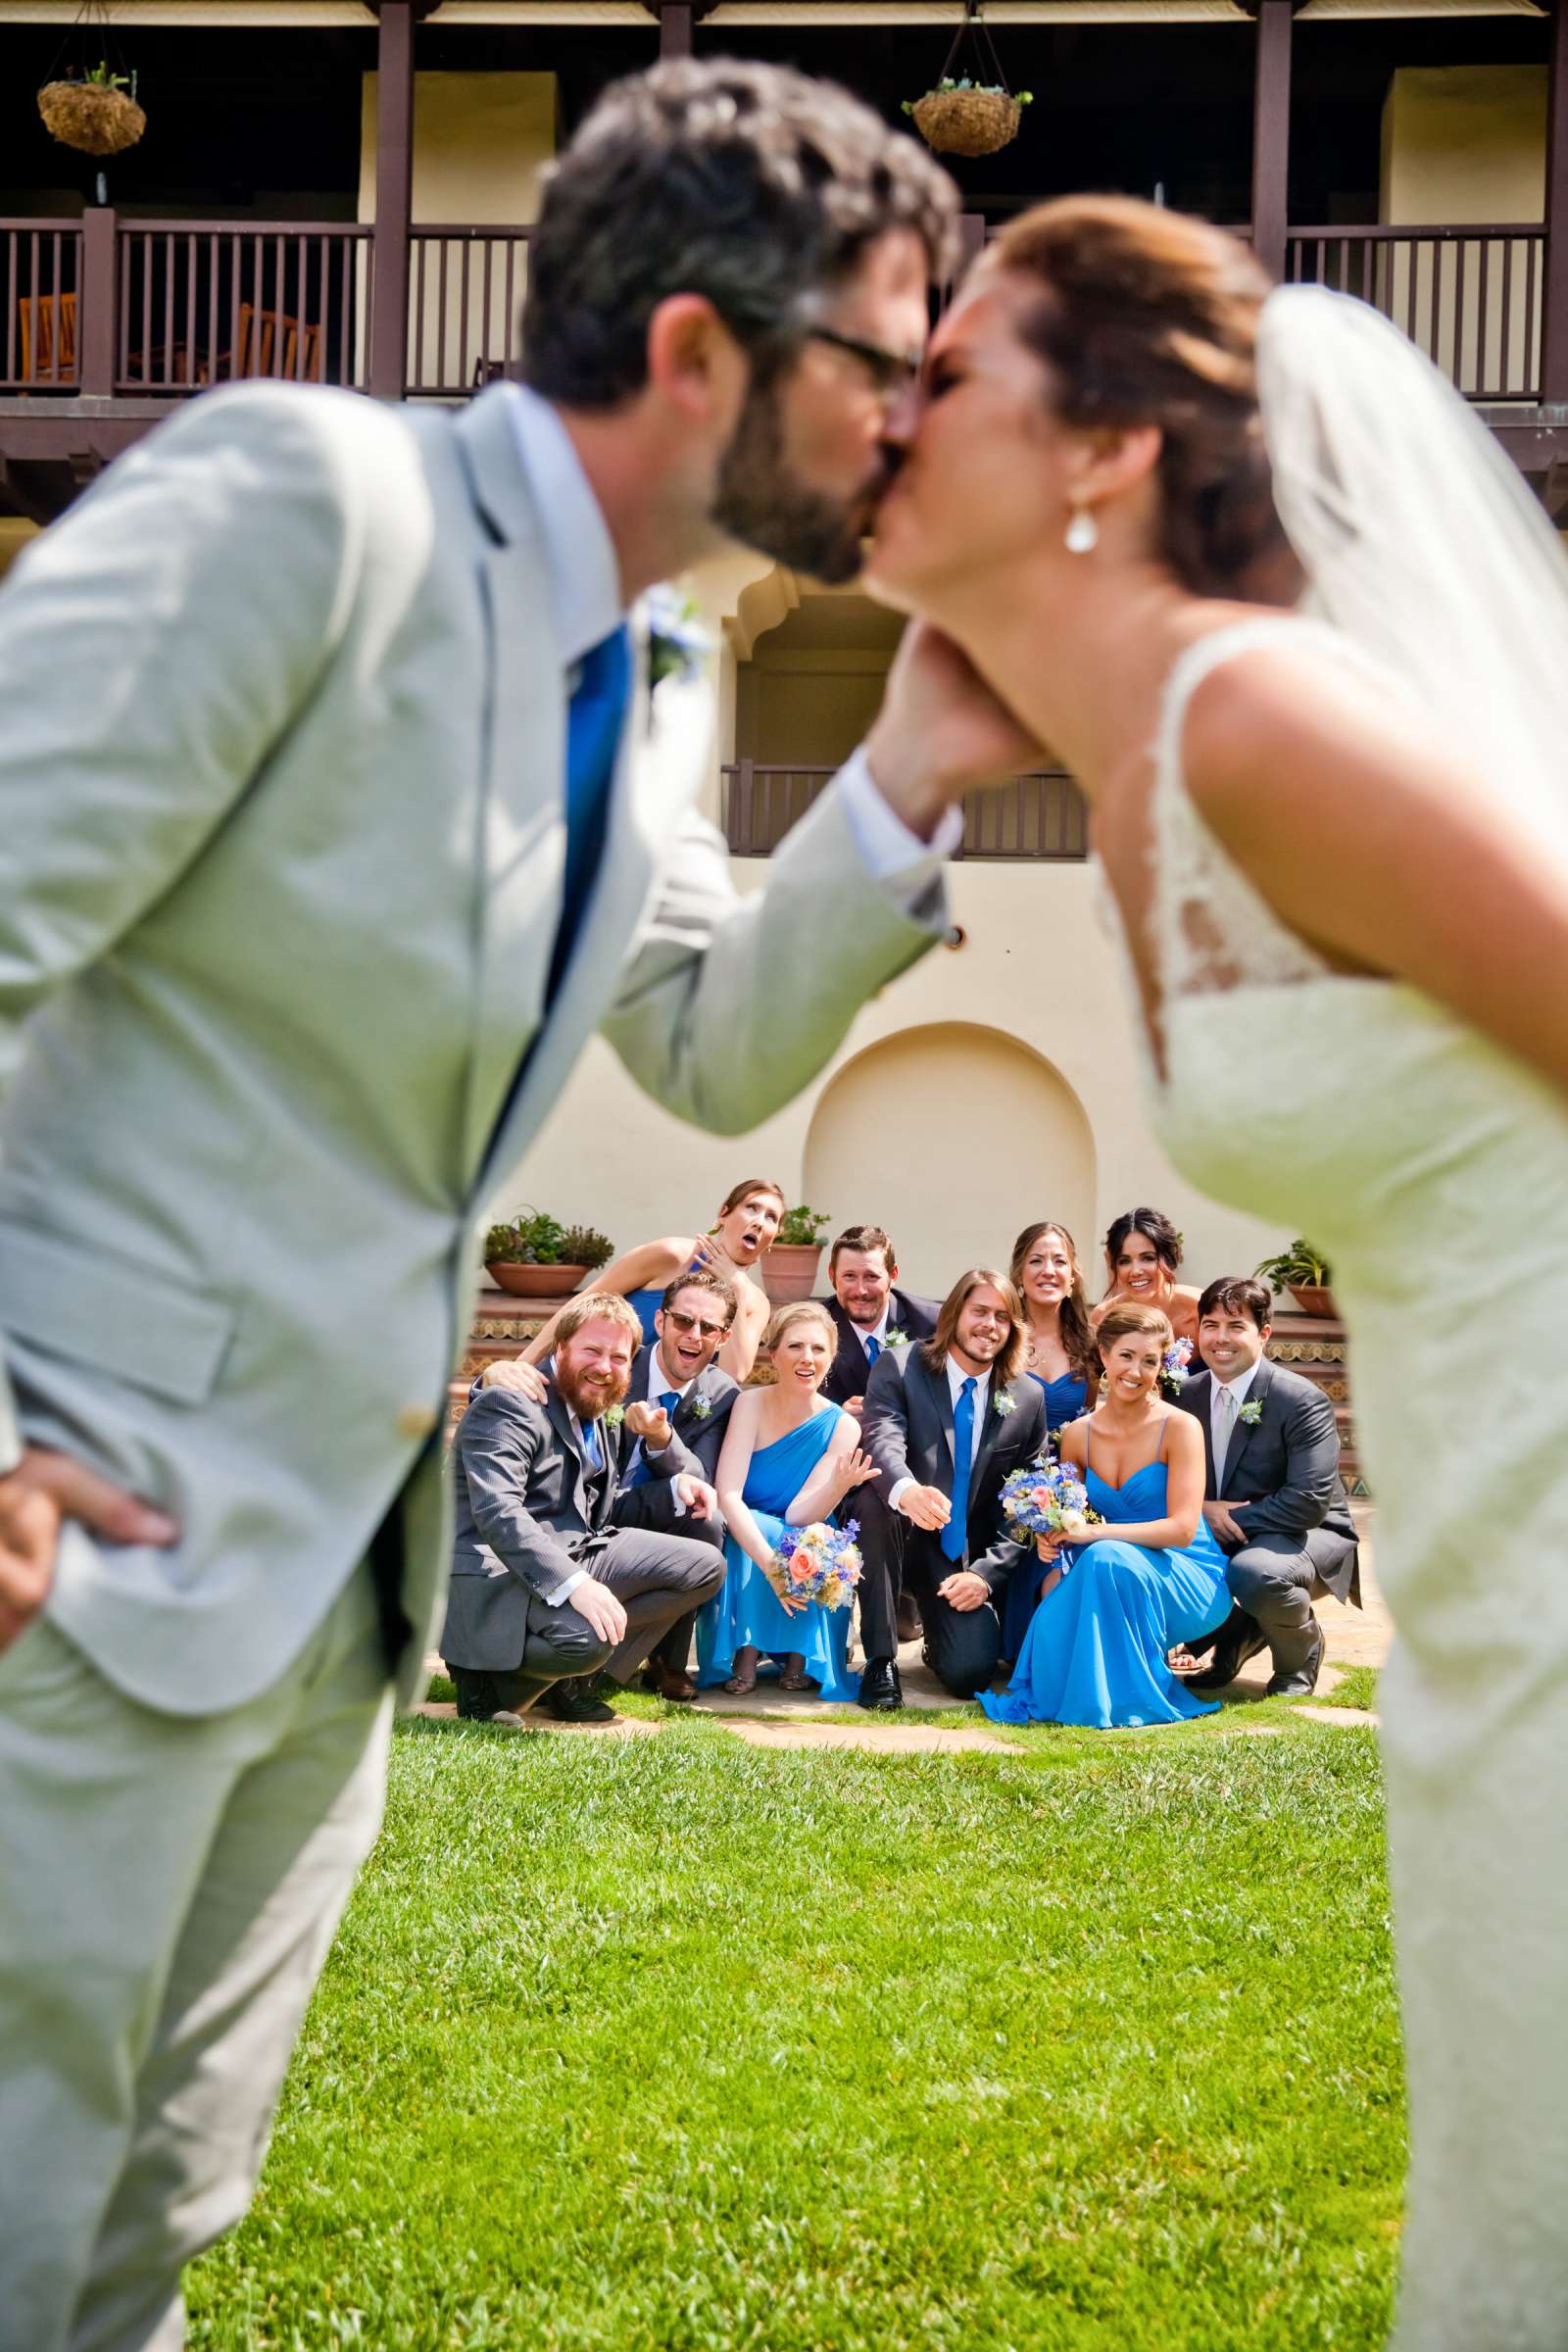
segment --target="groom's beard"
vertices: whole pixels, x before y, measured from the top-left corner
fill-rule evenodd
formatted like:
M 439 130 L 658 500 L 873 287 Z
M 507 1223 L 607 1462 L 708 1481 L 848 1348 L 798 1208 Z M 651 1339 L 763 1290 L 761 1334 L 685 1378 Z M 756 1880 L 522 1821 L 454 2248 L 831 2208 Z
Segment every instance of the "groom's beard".
M 885 472 L 873 478 L 851 502 L 842 503 L 803 485 L 790 471 L 784 458 L 783 377 L 754 382 L 721 464 L 712 518 L 729 535 L 785 565 L 832 586 L 857 578 L 862 566 L 862 541 L 873 525 L 875 505 L 888 481 Z

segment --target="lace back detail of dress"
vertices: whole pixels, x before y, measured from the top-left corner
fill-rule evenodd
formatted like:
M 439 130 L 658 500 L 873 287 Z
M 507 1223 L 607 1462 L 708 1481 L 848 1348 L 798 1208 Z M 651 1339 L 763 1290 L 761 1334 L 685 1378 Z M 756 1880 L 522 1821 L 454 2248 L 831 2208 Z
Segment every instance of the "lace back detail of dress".
M 1149 842 L 1152 864 L 1150 914 L 1156 982 L 1162 999 L 1224 992 L 1238 987 L 1293 985 L 1322 978 L 1331 968 L 1275 915 L 1204 823 L 1188 795 L 1181 753 L 1187 707 L 1199 684 L 1219 664 L 1259 645 L 1282 640 L 1323 649 L 1342 659 L 1357 659 L 1357 648 L 1327 627 L 1281 614 L 1239 623 L 1198 640 L 1177 659 L 1166 687 L 1156 742 Z

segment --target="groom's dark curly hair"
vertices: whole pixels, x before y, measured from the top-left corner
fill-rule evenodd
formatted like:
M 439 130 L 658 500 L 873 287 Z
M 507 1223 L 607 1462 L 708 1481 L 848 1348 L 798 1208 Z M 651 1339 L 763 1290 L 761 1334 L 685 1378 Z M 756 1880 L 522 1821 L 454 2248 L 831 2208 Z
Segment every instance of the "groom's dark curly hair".
M 646 380 L 646 329 L 658 304 L 680 292 L 706 296 L 741 344 L 755 352 L 786 333 L 805 297 L 844 282 L 868 247 L 891 229 L 906 228 L 921 238 L 934 278 L 953 272 L 957 196 L 953 181 L 916 143 L 835 83 L 749 60 L 674 60 L 610 86 L 549 173 L 541 215 L 531 238 L 522 334 L 524 380 L 564 407 L 607 410 L 637 394 Z

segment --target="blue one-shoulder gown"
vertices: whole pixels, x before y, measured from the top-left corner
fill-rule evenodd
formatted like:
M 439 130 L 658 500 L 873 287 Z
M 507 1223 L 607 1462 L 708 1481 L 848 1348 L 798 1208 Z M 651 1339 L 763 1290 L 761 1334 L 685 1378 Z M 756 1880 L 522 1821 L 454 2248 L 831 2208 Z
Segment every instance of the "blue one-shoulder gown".
M 1231 1610 L 1223 1553 L 1201 1519 L 1191 1546 L 1156 1551 L 1108 1537 L 1072 1551 L 1069 1572 L 1040 1602 L 1027 1631 L 1010 1683 L 1002 1694 L 981 1693 L 981 1704 L 992 1719 L 1006 1723 L 1045 1721 L 1100 1728 L 1162 1725 L 1213 1711 L 1213 1703 L 1198 1699 L 1165 1666 L 1168 1649 L 1217 1630 Z M 1158 1459 L 1143 1466 L 1121 1488 L 1108 1485 L 1091 1467 L 1084 1472 L 1091 1504 L 1108 1523 L 1134 1524 L 1160 1519 L 1167 1509 L 1167 1465 Z
M 860 1679 L 847 1671 L 847 1657 L 852 1606 L 830 1611 L 814 1604 L 795 1615 L 786 1614 L 767 1579 L 731 1537 L 725 1537 L 726 1577 L 720 1591 L 700 1612 L 696 1632 L 699 1687 L 710 1687 L 730 1679 L 736 1650 L 750 1644 L 777 1662 L 788 1652 L 803 1653 L 806 1671 L 819 1681 L 823 1700 L 852 1701 L 858 1693 Z M 766 1541 L 776 1544 L 785 1526 L 783 1515 L 832 1443 L 840 1417 L 839 1407 L 825 1403 L 800 1427 L 753 1453 L 742 1494 Z
M 1004 1595 L 1002 1656 L 1007 1662 L 1018 1658 L 1048 1570 L 1036 1555 L 1030 1557 L 1010 1576 Z M 1088 1401 L 1087 1384 L 1079 1375 L 1069 1372 L 1050 1382 L 1037 1373 L 1027 1375 L 1041 1385 L 1046 1400 L 1048 1433 L 1054 1438 L 1058 1430 L 1081 1415 Z

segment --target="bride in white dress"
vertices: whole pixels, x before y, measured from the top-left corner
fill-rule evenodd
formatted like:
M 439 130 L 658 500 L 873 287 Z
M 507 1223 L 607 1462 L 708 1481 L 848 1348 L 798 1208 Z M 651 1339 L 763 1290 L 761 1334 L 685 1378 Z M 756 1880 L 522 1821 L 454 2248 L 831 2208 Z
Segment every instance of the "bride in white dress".
M 924 398 L 893 422 L 907 459 L 881 513 L 871 576 L 878 595 L 922 616 L 902 660 L 972 664 L 1038 743 L 1051 745 L 1081 780 L 1126 957 L 1157 1130 L 1177 1166 L 1214 1197 L 1310 1234 L 1329 1256 L 1354 1339 L 1358 1431 L 1379 1505 L 1378 1565 L 1399 1631 L 1381 1698 L 1409 2105 L 1410 2168 L 1398 2323 L 1399 2352 L 1560 2352 L 1568 2342 L 1568 564 L 1544 515 L 1455 393 L 1372 311 L 1314 289 L 1272 294 L 1249 252 L 1217 229 L 1128 201 L 1085 198 L 1038 208 L 1000 237 L 935 333 Z M 1497 1378 L 1454 1388 L 1453 1334 L 1482 1339 Z M 887 730 L 868 747 L 873 771 L 900 749 Z

